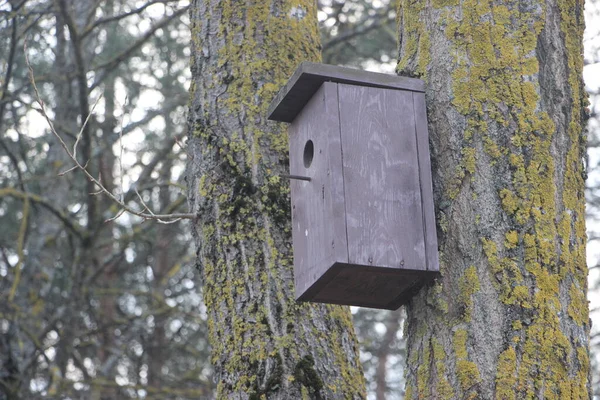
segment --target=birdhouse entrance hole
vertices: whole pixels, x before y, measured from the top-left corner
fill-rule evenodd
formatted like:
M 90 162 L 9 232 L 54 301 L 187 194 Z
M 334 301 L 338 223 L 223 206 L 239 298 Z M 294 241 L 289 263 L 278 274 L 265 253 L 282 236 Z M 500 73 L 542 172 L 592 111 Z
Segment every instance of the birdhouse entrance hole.
M 312 140 L 308 140 L 305 145 L 304 147 L 303 158 L 305 168 L 309 168 L 311 165 L 313 160 L 314 154 L 314 145 Z

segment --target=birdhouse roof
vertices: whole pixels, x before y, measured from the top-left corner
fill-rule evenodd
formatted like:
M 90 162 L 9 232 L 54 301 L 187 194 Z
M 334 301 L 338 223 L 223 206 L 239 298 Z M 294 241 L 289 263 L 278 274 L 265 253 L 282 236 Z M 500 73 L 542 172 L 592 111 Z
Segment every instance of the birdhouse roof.
M 303 62 L 277 94 L 271 103 L 268 110 L 268 119 L 283 122 L 292 122 L 298 114 L 323 83 L 327 81 L 362 86 L 420 92 L 424 92 L 424 82 L 419 79 L 366 71 L 350 68 L 331 65 L 307 62 Z

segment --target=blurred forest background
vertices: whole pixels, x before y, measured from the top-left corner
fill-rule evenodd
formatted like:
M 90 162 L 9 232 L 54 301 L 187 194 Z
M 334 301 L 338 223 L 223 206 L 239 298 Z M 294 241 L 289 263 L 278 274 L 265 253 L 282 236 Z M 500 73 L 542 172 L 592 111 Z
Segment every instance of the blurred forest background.
M 65 172 L 73 166 L 41 114 L 30 79 L 25 54 L 29 60 L 40 95 L 58 133 L 70 147 L 79 139 L 78 157 L 111 192 L 133 209 L 158 213 L 187 213 L 183 176 L 189 75 L 189 31 L 187 2 L 176 0 L 0 0 L 0 398 L 145 399 L 210 399 L 216 384 L 213 380 L 199 278 L 194 263 L 194 250 L 186 220 L 163 224 L 119 212 L 119 208 L 103 195 L 98 195 L 80 171 Z M 389 0 L 319 0 L 323 62 L 393 72 L 397 56 L 395 10 Z M 588 187 L 590 294 L 594 324 L 592 329 L 593 373 L 595 392 L 600 396 L 600 305 L 598 299 L 600 267 L 600 121 L 600 0 L 588 0 L 585 62 L 592 113 L 589 129 Z M 392 312 L 353 308 L 353 312 L 370 399 L 403 399 L 403 311 Z

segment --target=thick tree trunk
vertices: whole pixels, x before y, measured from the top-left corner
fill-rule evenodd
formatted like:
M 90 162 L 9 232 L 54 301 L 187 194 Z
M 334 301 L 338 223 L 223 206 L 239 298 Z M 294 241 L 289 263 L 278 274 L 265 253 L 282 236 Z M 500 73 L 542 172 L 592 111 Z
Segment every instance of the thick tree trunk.
M 426 81 L 442 274 L 434 285 L 421 291 L 408 308 L 408 347 L 407 398 L 536 399 L 590 399 L 588 344 L 589 322 L 586 297 L 587 271 L 585 257 L 584 188 L 585 114 L 586 96 L 582 82 L 583 0 L 513 1 L 440 0 L 428 2 L 402 0 L 398 6 L 401 42 L 399 72 L 422 76 Z
M 365 390 L 350 313 L 347 307 L 298 304 L 293 299 L 288 182 L 278 177 L 287 167 L 287 138 L 285 126 L 266 121 L 265 111 L 274 94 L 301 61 L 319 59 L 316 5 L 313 1 L 239 1 L 198 1 L 192 5 L 192 69 L 193 79 L 191 91 L 189 157 L 187 177 L 191 210 L 199 216 L 193 229 L 198 247 L 198 263 L 202 271 L 204 295 L 209 317 L 209 331 L 218 383 L 218 398 L 237 399 L 364 398 Z

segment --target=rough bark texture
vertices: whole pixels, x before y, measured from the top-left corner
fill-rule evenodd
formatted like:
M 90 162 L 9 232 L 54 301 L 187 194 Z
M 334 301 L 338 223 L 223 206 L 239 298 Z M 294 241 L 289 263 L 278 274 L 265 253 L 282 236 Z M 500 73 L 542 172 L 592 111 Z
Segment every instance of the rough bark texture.
M 584 195 L 585 107 L 587 103 L 582 81 L 583 0 L 513 1 L 437 0 L 399 2 L 400 58 L 398 71 L 426 79 L 436 206 L 442 273 L 434 285 L 421 291 L 408 308 L 408 346 L 407 399 L 425 398 L 446 399 L 579 399 L 590 398 L 588 345 L 589 329 L 585 251 Z
M 301 61 L 319 59 L 316 5 L 313 1 L 197 1 L 192 5 L 192 75 L 188 174 L 189 199 L 191 210 L 199 216 L 193 228 L 198 248 L 198 262 L 203 278 L 205 302 L 208 310 L 210 339 L 213 347 L 213 361 L 218 379 L 218 398 L 237 399 L 364 398 L 365 390 L 350 313 L 347 307 L 298 304 L 293 300 L 292 258 L 290 242 L 289 183 L 277 176 L 287 170 L 287 142 L 286 126 L 266 121 L 265 111 L 276 92 Z

